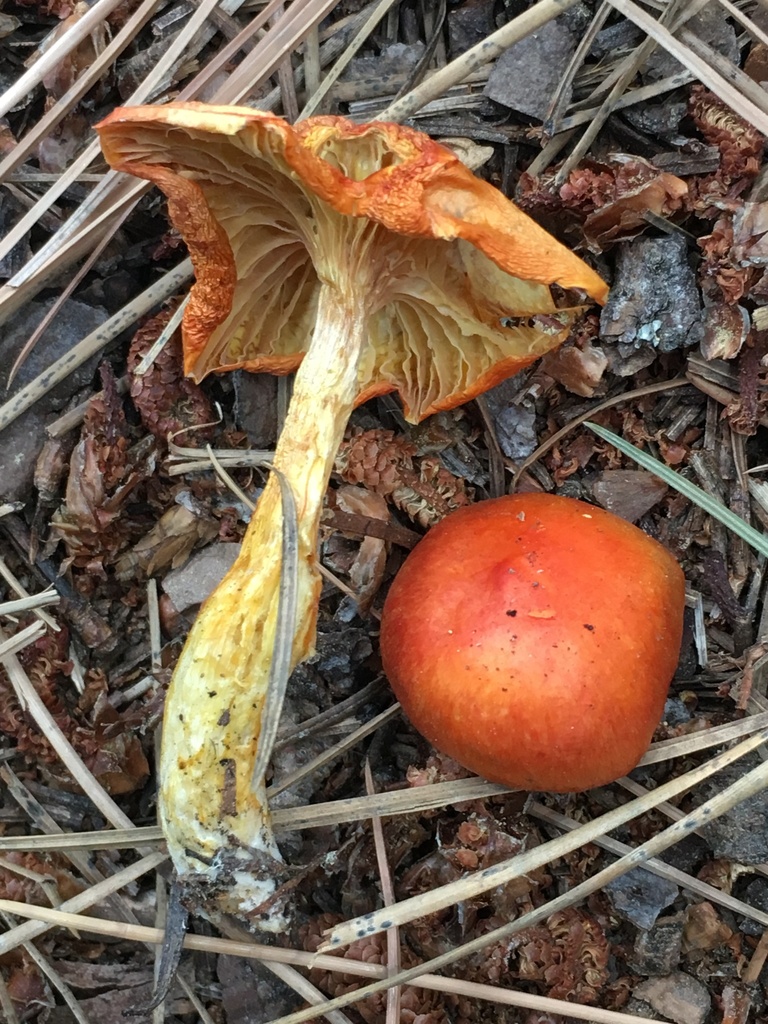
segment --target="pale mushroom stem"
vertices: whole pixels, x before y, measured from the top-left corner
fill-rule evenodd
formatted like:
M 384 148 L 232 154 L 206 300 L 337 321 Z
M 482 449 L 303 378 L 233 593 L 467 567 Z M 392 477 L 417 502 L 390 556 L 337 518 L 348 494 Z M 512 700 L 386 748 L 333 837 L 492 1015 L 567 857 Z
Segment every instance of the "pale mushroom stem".
M 272 859 L 280 856 L 272 834 L 262 779 L 254 783 L 253 774 L 276 626 L 281 556 L 281 503 L 279 485 L 273 473 L 258 502 L 238 558 L 221 584 L 202 606 L 176 667 L 166 701 L 160 773 L 160 813 L 169 849 L 180 878 L 196 875 L 207 882 L 219 909 L 242 914 L 260 905 L 274 890 Z M 296 374 L 293 395 L 273 461 L 291 488 L 298 508 L 299 564 L 297 623 L 292 660 L 293 667 L 313 650 L 320 582 L 317 566 L 318 523 L 333 462 L 358 392 L 358 364 L 363 342 L 364 308 L 346 291 L 325 283 L 320 290 L 317 318 L 311 345 Z

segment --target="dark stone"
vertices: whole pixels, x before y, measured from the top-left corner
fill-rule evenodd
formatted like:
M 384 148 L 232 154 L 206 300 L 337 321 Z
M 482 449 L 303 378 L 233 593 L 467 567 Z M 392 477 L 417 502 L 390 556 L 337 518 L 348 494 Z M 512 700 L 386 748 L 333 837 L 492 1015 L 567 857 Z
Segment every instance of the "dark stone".
M 302 1005 L 303 1000 L 290 988 L 263 965 L 255 961 L 221 954 L 218 960 L 218 979 L 221 984 L 222 1006 L 227 1024 L 262 1024 L 295 1011 Z
M 634 994 L 637 998 L 648 1002 L 652 1008 L 666 1019 L 673 1021 L 677 1024 L 703 1024 L 711 1008 L 711 999 L 708 989 L 702 982 L 683 972 L 678 971 L 663 977 L 652 978 L 636 987 Z
M 314 669 L 333 685 L 335 693 L 346 695 L 359 685 L 358 671 L 361 665 L 372 654 L 372 647 L 367 629 L 331 622 L 324 622 L 319 625 L 316 646 L 316 653 L 310 662 Z
M 603 470 L 595 476 L 592 483 L 592 489 L 595 500 L 605 509 L 634 524 L 664 497 L 668 490 L 667 485 L 656 476 L 645 470 L 623 469 Z
M 235 419 L 241 430 L 245 431 L 252 448 L 266 450 L 274 448 L 278 434 L 277 409 L 278 380 L 276 376 L 264 373 L 254 373 L 240 370 L 232 375 L 235 397 Z
M 0 262 L 0 278 L 5 279 L 10 278 L 19 271 L 31 255 L 29 231 L 20 240 Z M 0 193 L 0 237 L 5 237 L 20 219 L 25 211 L 14 197 L 3 189 Z
M 713 821 L 702 825 L 698 831 L 709 845 L 715 858 L 734 861 L 744 864 L 759 864 L 768 861 L 768 790 L 764 789 L 738 804 L 733 808 Z M 694 797 L 698 803 L 704 803 L 740 779 L 762 763 L 759 753 L 753 753 L 741 759 L 703 782 L 697 789 Z
M 466 0 L 461 6 L 454 10 L 449 12 L 447 21 L 448 25 L 449 57 L 454 59 L 490 35 L 495 29 L 493 14 L 493 0 Z
M 614 57 L 618 51 L 629 51 L 637 47 L 645 37 L 641 29 L 628 20 L 622 20 L 603 29 L 598 34 L 590 49 L 590 56 L 600 59 L 610 56 Z
M 680 961 L 683 931 L 683 922 L 679 916 L 660 919 L 648 930 L 639 931 L 630 960 L 630 968 L 638 974 L 649 976 L 665 975 L 670 973 L 678 967 Z
M 700 39 L 726 58 L 730 63 L 740 66 L 740 51 L 736 32 L 727 14 L 718 3 L 713 0 L 705 8 L 686 23 L 686 27 Z M 683 66 L 662 47 L 657 47 L 646 63 L 642 71 L 643 78 L 648 81 L 654 81 L 677 74 L 684 70 Z
M 669 102 L 628 109 L 624 113 L 626 120 L 636 128 L 656 140 L 669 142 L 673 144 L 684 144 L 686 139 L 680 135 L 680 124 L 687 113 L 687 104 L 682 102 Z
M 677 234 L 660 238 L 639 237 L 619 245 L 615 280 L 608 301 L 601 314 L 600 331 L 613 372 L 627 377 L 653 362 L 657 352 L 668 352 L 698 344 L 703 338 L 703 310 L 694 272 L 688 261 L 686 240 Z
M 101 356 L 97 355 L 75 370 L 40 399 L 0 434 L 0 494 L 5 500 L 27 500 L 32 490 L 35 463 L 45 440 L 45 426 L 81 388 L 91 383 L 96 366 Z M 85 337 L 106 321 L 107 315 L 104 310 L 94 308 L 75 300 L 68 300 L 62 305 L 21 368 L 5 398 L 10 398 L 41 374 Z M 50 308 L 53 300 L 32 302 L 21 308 L 14 318 L 0 327 L 0 363 L 6 375 L 29 338 Z
M 674 727 L 689 722 L 692 716 L 689 710 L 682 700 L 678 698 L 668 698 L 665 704 L 662 720 L 669 726 Z
M 747 884 L 743 891 L 738 893 L 738 898 L 758 910 L 768 913 L 768 879 L 761 877 L 755 877 Z M 753 936 L 761 936 L 765 929 L 764 925 L 748 917 L 742 917 L 739 923 L 739 930 L 745 934 Z
M 709 848 L 706 842 L 699 835 L 692 834 L 687 836 L 659 854 L 659 858 L 672 867 L 689 874 L 696 875 L 702 866 L 710 857 Z
M 503 381 L 485 393 L 484 399 L 495 428 L 496 436 L 501 450 L 509 459 L 522 460 L 534 451 L 538 442 L 535 427 L 536 411 L 532 400 L 517 402 L 516 399 L 521 390 L 521 376 L 517 375 Z
M 503 52 L 492 69 L 484 94 L 492 100 L 508 108 L 541 120 L 545 119 L 550 105 L 577 44 L 577 37 L 562 17 L 549 22 Z
M 638 927 L 648 930 L 652 927 L 661 911 L 672 904 L 678 896 L 678 886 L 642 868 L 635 868 L 605 886 L 605 892 L 617 913 Z

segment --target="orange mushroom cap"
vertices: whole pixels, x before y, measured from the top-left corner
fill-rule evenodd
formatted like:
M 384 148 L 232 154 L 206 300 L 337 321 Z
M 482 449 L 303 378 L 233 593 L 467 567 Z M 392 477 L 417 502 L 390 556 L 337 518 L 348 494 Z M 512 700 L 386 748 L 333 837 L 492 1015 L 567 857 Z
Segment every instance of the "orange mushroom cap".
M 560 792 L 581 791 L 611 782 L 633 769 L 648 747 L 660 717 L 679 656 L 685 606 L 685 575 L 670 552 L 635 526 L 605 510 L 572 499 L 543 493 L 524 493 L 483 501 L 455 512 L 430 531 L 409 556 L 390 588 L 381 618 L 381 651 L 384 670 L 410 722 L 437 748 L 488 779 L 511 787 Z
M 117 109 L 98 126 L 105 155 L 111 166 L 155 182 L 168 196 L 170 217 L 188 244 L 197 278 L 184 319 L 185 368 L 198 379 L 210 372 L 237 368 L 282 373 L 296 369 L 311 339 L 318 292 L 323 282 L 358 278 L 363 290 L 369 347 L 360 362 L 358 402 L 394 389 L 400 391 L 408 417 L 415 420 L 466 401 L 523 367 L 563 341 L 581 308 L 557 309 L 548 285 L 582 290 L 603 303 L 608 287 L 584 262 L 548 234 L 491 185 L 472 174 L 452 152 L 413 129 L 385 123 L 358 125 L 339 117 L 315 117 L 293 126 L 273 115 L 246 108 L 180 103 Z

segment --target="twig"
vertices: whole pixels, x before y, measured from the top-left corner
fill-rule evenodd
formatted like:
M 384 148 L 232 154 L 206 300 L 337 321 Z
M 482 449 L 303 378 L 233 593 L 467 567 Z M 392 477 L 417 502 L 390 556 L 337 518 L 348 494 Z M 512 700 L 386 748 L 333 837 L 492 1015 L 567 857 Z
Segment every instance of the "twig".
M 259 748 L 253 766 L 253 784 L 255 789 L 262 785 L 277 737 L 280 719 L 290 676 L 293 642 L 297 631 L 299 564 L 299 535 L 298 516 L 295 496 L 288 480 L 281 471 L 269 464 L 278 481 L 281 499 L 282 539 L 280 553 L 280 576 L 276 617 L 277 623 L 270 660 L 267 687 L 269 698 L 262 709 L 259 738 Z
M 0 556 L 0 575 L 22 601 L 35 601 L 8 566 L 4 559 Z M 55 632 L 60 630 L 59 624 L 46 612 L 40 609 L 44 606 L 55 602 L 49 599 L 45 599 L 34 603 L 31 607 L 37 618 Z M 6 520 L 5 526 L 10 521 Z
M 103 391 L 98 391 L 68 410 L 55 420 L 46 426 L 47 436 L 53 439 L 61 438 L 77 427 L 83 422 L 86 411 L 92 398 L 103 398 Z M 116 380 L 115 385 L 118 395 L 124 395 L 128 389 L 128 376 L 124 375 Z
M 584 157 L 629 84 L 656 48 L 657 44 L 654 38 L 647 36 L 645 40 L 635 49 L 626 62 L 623 72 L 619 75 L 599 109 L 590 121 L 586 130 L 558 171 L 555 180 L 555 187 L 559 187 Z M 677 14 L 683 0 L 671 0 L 663 10 L 659 22 L 660 26 L 674 23 L 676 28 L 680 21 Z M 707 0 L 694 0 L 685 7 L 683 18 L 691 17 Z
M 298 119 L 302 120 L 312 115 L 318 108 L 327 94 L 371 33 L 393 5 L 401 0 L 379 0 L 374 9 L 357 34 L 337 60 L 332 69 L 323 79 L 318 89 L 308 99 Z
M 269 36 L 259 42 L 247 59 L 233 71 L 225 85 L 216 95 L 216 102 L 240 103 L 246 100 L 257 86 L 268 78 L 275 72 L 286 55 L 292 52 L 335 5 L 336 0 L 294 0 L 279 23 L 270 31 Z
M 168 474 L 173 476 L 196 472 L 209 471 L 218 465 L 220 471 L 225 469 L 262 467 L 273 458 L 275 452 L 266 450 L 214 449 L 207 445 L 205 450 L 179 446 L 169 441 Z M 244 495 L 241 499 L 252 509 L 256 506 Z M 180 462 L 183 457 L 191 461 Z
M 606 0 L 602 0 L 599 7 L 593 16 L 587 31 L 583 34 L 559 82 L 544 119 L 544 135 L 553 136 L 562 130 L 560 123 L 563 112 L 569 103 L 571 86 L 578 70 L 589 52 L 594 41 L 611 12 L 610 4 Z
M 278 80 L 281 90 L 283 113 L 286 120 L 292 123 L 297 120 L 299 110 L 292 61 L 289 53 L 281 62 L 277 70 Z M 285 5 L 281 2 L 273 19 L 273 23 L 278 23 L 285 12 Z
M 11 386 L 18 372 L 37 343 L 47 330 L 49 326 L 60 313 L 61 308 L 93 267 L 103 252 L 112 241 L 112 234 L 102 238 L 96 245 L 91 253 L 64 288 L 56 297 L 51 307 L 34 330 L 14 361 L 8 376 L 7 389 Z M 112 231 L 117 232 L 131 210 L 125 210 L 121 217 L 117 218 Z
M 157 338 L 135 368 L 133 372 L 136 377 L 145 375 L 181 324 L 185 310 L 189 301 L 189 293 L 179 304 Z
M 159 611 L 159 602 L 157 590 L 157 581 L 154 577 L 147 581 L 147 614 L 149 622 L 150 648 L 150 660 L 152 673 L 157 676 L 162 666 L 161 656 L 162 648 L 161 629 Z
M 727 743 L 768 726 L 768 712 L 761 712 L 721 726 L 717 726 L 703 731 L 654 743 L 638 764 L 645 765 L 658 763 L 669 758 L 685 757 L 702 750 Z
M 411 71 L 406 76 L 401 86 L 397 91 L 391 102 L 396 102 L 418 85 L 423 79 L 439 45 L 443 39 L 443 30 L 447 13 L 447 0 L 438 0 L 434 25 L 425 25 L 425 29 L 429 27 L 430 34 L 423 53 Z M 428 7 L 424 12 L 426 22 L 426 16 L 429 11 Z M 446 61 L 443 59 L 440 63 L 444 66 Z M 440 48 L 444 52 L 444 46 Z
M 419 987 L 438 992 L 456 994 L 471 999 L 482 1000 L 557 1014 L 601 1024 L 654 1024 L 647 1018 L 531 995 L 431 974 L 423 974 L 418 977 Z M 186 949 L 260 960 L 264 963 L 285 963 L 297 966 L 354 975 L 364 978 L 382 978 L 386 976 L 386 967 L 375 963 L 365 963 L 351 959 L 314 954 L 308 952 L 202 935 L 188 935 L 183 942 Z M 163 941 L 163 931 L 151 927 L 131 925 L 78 914 L 52 910 L 14 901 L 0 900 L 0 911 L 8 910 L 33 920 L 41 920 L 53 926 L 71 927 L 128 941 L 159 943 Z
M 276 831 L 321 827 L 366 819 L 375 813 L 385 816 L 408 814 L 476 799 L 481 799 L 510 792 L 504 787 L 475 778 L 391 792 L 293 808 L 275 808 L 272 812 L 272 823 Z M 142 848 L 162 841 L 163 835 L 159 827 L 151 826 L 126 830 L 87 832 L 71 834 L 17 837 L 0 837 L 0 851 L 20 850 L 52 850 L 75 847 L 94 850 L 101 849 Z
M 375 813 L 371 819 L 375 850 L 381 886 L 383 903 L 385 907 L 391 906 L 396 900 L 391 870 L 388 860 L 384 834 L 380 816 Z M 400 969 L 400 950 L 399 929 L 394 926 L 387 930 L 387 972 L 389 976 L 396 975 Z M 386 1024 L 400 1024 L 400 1001 L 401 991 L 399 986 L 394 986 L 387 991 L 386 1012 Z M 366 756 L 364 767 L 366 791 L 369 796 L 375 794 L 375 789 L 369 761 Z
M 130 209 L 149 186 L 146 182 L 128 181 L 116 172 L 107 172 L 103 181 L 57 233 L 30 259 L 8 285 L 16 290 L 36 274 L 45 274 L 47 265 L 59 267 L 62 262 L 76 260 L 78 236 L 74 234 L 90 219 L 86 239 L 100 226 L 100 234 L 110 230 L 116 212 L 127 204 Z M 220 1 L 224 10 L 233 5 L 235 10 L 242 0 L 202 0 L 177 34 L 161 60 L 149 73 L 130 97 L 125 101 L 126 105 L 135 105 L 152 99 L 169 73 L 169 69 L 187 50 L 191 41 L 197 37 L 198 46 L 205 44 L 198 34 Z M 41 211 L 46 209 L 100 153 L 99 143 L 95 139 L 46 193 L 27 215 L 18 222 L 0 243 L 0 259 L 34 226 Z M 79 237 L 82 246 L 82 231 Z M 105 200 L 109 208 L 104 209 Z
M 27 709 L 39 728 L 75 781 L 109 822 L 118 828 L 132 828 L 132 822 L 117 805 L 89 771 L 64 734 L 32 684 L 15 654 L 7 653 L 0 659 L 17 697 L 23 708 Z M 4 633 L 0 630 L 0 641 L 5 639 Z
M 263 966 L 293 989 L 307 1002 L 317 1007 L 319 1012 L 332 1024 L 351 1024 L 349 1018 L 338 1010 L 324 1010 L 325 996 L 303 976 L 292 967 L 278 962 L 264 962 Z
M 0 407 L 0 432 L 35 403 L 40 398 L 140 318 L 183 287 L 192 278 L 192 266 L 188 259 L 166 274 L 57 360 L 41 374 Z
M 418 813 L 422 811 L 514 792 L 508 788 L 476 777 L 377 794 L 373 797 L 362 796 L 292 808 L 276 808 L 272 813 L 274 831 L 281 831 L 337 825 L 369 818 L 375 813 L 383 817 Z M 49 851 L 75 848 L 90 849 L 140 849 L 163 840 L 162 833 L 158 827 L 151 826 L 126 830 L 73 833 L 75 834 L 0 837 L 0 851 L 25 850 Z M 768 712 L 762 712 L 736 722 L 654 745 L 641 763 L 687 755 L 693 752 L 729 742 L 751 731 L 766 727 Z M 653 756 L 656 749 L 660 757 Z
M 23 101 L 30 91 L 43 81 L 44 77 L 54 69 L 101 23 L 119 6 L 122 0 L 98 0 L 83 16 L 76 21 L 46 49 L 30 68 L 9 88 L 0 97 L 0 118 L 6 114 Z
M 710 67 L 703 59 L 681 43 L 662 25 L 631 0 L 609 0 L 613 7 L 632 21 L 663 46 L 668 52 L 682 63 L 705 85 L 738 114 L 742 116 L 763 134 L 768 134 L 768 114 L 742 95 L 738 89 Z
M 324 1009 L 340 1008 L 387 989 L 392 985 L 414 982 L 418 985 L 420 974 L 438 970 L 486 947 L 506 939 L 536 924 L 560 910 L 570 907 L 679 841 L 703 822 L 715 819 L 764 787 L 768 781 L 768 761 L 753 770 L 703 805 L 595 875 L 562 895 L 510 923 L 416 967 L 402 972 L 394 977 L 364 987 L 353 993 L 330 1000 L 325 1004 Z M 271 1024 L 299 1024 L 310 1019 L 316 1010 L 302 1011 L 284 1016 Z M 598 1021 L 594 1008 L 590 1008 L 588 1019 Z
M 745 13 L 729 0 L 717 0 L 721 5 L 729 14 L 734 20 L 743 26 L 752 38 L 768 47 L 768 34 L 752 19 L 748 17 Z
M 16 654 L 45 633 L 45 626 L 42 621 L 38 620 L 12 636 L 4 640 L 0 645 L 0 662 L 6 656 L 12 654 Z
M 499 57 L 503 51 L 574 6 L 579 0 L 540 0 L 534 6 L 506 24 L 437 72 L 405 96 L 393 103 L 380 114 L 381 119 L 399 122 L 409 117 L 428 103 L 441 96 L 450 88 L 461 83 L 469 74 Z
M 383 693 L 385 689 L 381 675 L 349 697 L 337 703 L 286 731 L 282 729 L 275 744 L 275 750 L 279 750 L 287 745 L 299 743 L 320 731 L 328 730 L 352 716 L 356 711 Z
M 691 82 L 695 78 L 689 71 L 682 71 L 678 73 L 647 85 L 641 86 L 626 92 L 615 101 L 612 108 L 613 112 L 630 108 L 635 105 L 676 89 Z M 592 120 L 600 110 L 600 106 L 581 107 L 563 118 L 558 127 L 558 133 L 567 132 L 576 127 Z M 530 168 L 528 173 L 535 174 Z M 561 138 L 559 133 L 555 138 Z
M 45 809 L 27 789 L 6 764 L 0 767 L 0 777 L 7 791 L 36 827 L 46 829 L 62 838 L 70 838 Z M 71 845 L 62 851 L 67 858 L 88 882 L 94 884 L 102 881 L 104 876 L 91 864 L 91 860 L 87 852 Z
M 0 181 L 6 180 L 27 158 L 35 148 L 75 106 L 80 99 L 104 73 L 105 67 L 112 63 L 126 47 L 132 43 L 140 30 L 153 13 L 160 0 L 144 0 L 98 58 L 79 76 L 71 87 L 40 119 L 16 144 L 0 163 Z M 57 181 L 59 174 L 51 176 L 49 180 Z
M 33 943 L 24 943 L 23 948 L 26 955 L 36 966 L 41 973 L 59 993 L 68 1007 L 77 1024 L 91 1024 L 83 1013 L 76 998 L 70 988 L 51 964 L 36 948 Z M 3 920 L 7 927 L 13 927 L 16 923 L 16 919 L 12 916 L 5 912 L 0 912 Z
M 742 901 L 719 889 L 662 861 L 651 858 L 644 863 L 644 869 L 666 879 L 711 902 L 768 927 L 768 913 Z M 580 827 L 580 823 L 534 801 L 526 805 L 527 813 L 567 831 L 572 831 Z M 631 852 L 633 848 L 624 843 L 603 835 L 594 841 L 597 845 L 612 853 L 622 856 Z
M 565 835 L 505 861 L 424 894 L 406 899 L 383 911 L 377 911 L 338 925 L 330 931 L 328 941 L 320 947 L 321 951 L 339 948 L 359 938 L 375 934 L 396 923 L 402 925 L 418 917 L 433 913 L 462 900 L 466 900 L 528 873 L 611 831 L 627 821 L 653 808 L 656 804 L 682 792 L 756 748 L 768 737 L 768 730 L 762 730 L 734 747 L 722 752 L 703 765 L 660 786 L 652 793 L 617 808 L 584 825 L 571 835 Z
M 564 437 L 574 429 L 581 425 L 599 413 L 627 401 L 631 401 L 655 393 L 680 387 L 691 383 L 685 378 L 680 378 L 669 381 L 649 385 L 614 396 L 599 403 L 586 412 L 575 417 L 543 442 L 534 452 L 520 463 L 515 470 L 510 488 L 510 492 L 515 490 L 523 473 Z
M 306 94 L 311 96 L 319 87 L 320 81 L 321 67 L 319 33 L 316 25 L 306 38 L 304 45 L 304 59 L 303 63 L 304 77 L 304 83 Z
M 753 984 L 757 982 L 768 957 L 768 929 L 763 933 L 741 978 L 742 982 L 746 985 Z
M 267 789 L 267 796 L 271 799 L 292 786 L 308 775 L 341 756 L 348 750 L 353 748 L 356 744 L 389 721 L 399 713 L 400 708 L 399 704 L 395 704 L 356 729 L 351 734 L 332 746 L 310 761 L 275 783 Z
M 61 600 L 59 596 L 53 589 L 49 589 L 38 594 L 32 595 L 15 600 L 0 603 L 0 615 L 8 616 L 35 609 L 36 608 L 56 604 Z
M 154 852 L 87 889 L 63 903 L 58 911 L 77 915 L 83 910 L 98 904 L 108 896 L 153 870 L 167 859 L 167 854 L 163 852 Z M 29 920 L 0 935 L 0 955 L 4 955 L 24 942 L 31 941 L 43 934 L 57 923 L 44 918 L 36 920 Z M 16 913 L 19 907 L 10 901 L 0 901 L 0 909 Z M 25 917 L 32 919 L 33 915 L 23 913 Z
M 9 993 L 4 977 L 0 973 L 0 1007 L 6 1024 L 20 1024 L 15 1005 Z

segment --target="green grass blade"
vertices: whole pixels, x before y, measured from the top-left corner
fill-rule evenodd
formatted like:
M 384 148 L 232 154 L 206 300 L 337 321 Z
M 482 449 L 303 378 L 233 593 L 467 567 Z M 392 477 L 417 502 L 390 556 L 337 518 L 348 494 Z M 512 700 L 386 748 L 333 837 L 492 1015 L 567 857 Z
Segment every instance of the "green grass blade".
M 621 452 L 664 481 L 667 485 L 680 493 L 705 511 L 750 545 L 755 551 L 768 557 L 768 537 L 754 528 L 725 506 L 703 490 L 647 453 L 641 450 L 606 428 L 588 421 L 584 425 Z

